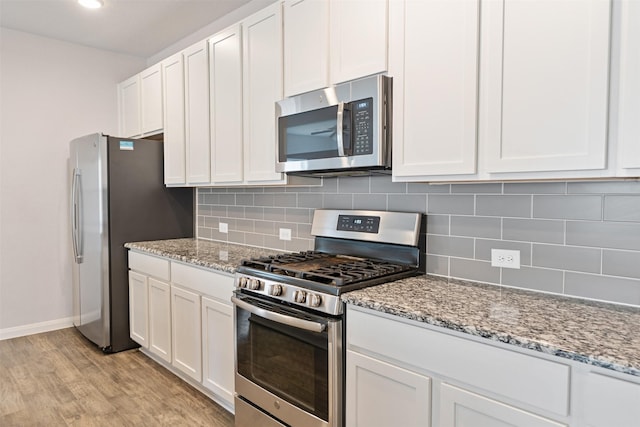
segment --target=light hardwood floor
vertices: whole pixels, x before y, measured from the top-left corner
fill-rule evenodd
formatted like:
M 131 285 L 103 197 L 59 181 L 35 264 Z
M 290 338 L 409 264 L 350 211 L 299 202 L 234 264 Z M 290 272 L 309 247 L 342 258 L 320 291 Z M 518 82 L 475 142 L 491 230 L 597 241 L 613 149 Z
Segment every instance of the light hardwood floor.
M 202 426 L 233 427 L 233 416 L 189 385 L 136 350 L 106 355 L 72 328 L 57 331 L 0 341 L 0 426 L 160 426 Z

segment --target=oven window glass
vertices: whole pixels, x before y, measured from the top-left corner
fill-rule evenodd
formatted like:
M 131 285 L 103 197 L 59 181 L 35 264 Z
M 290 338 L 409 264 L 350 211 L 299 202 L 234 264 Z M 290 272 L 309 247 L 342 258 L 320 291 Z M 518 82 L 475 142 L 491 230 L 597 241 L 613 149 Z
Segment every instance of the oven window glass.
M 337 134 L 337 106 L 331 106 L 315 110 L 282 117 L 278 118 L 279 136 L 279 161 L 303 161 L 338 157 Z M 346 107 L 343 114 L 343 145 L 346 155 L 351 155 L 351 113 Z
M 328 356 L 326 332 L 318 333 L 303 330 L 268 320 L 238 308 L 236 313 L 238 373 L 253 382 L 290 403 L 324 420 L 328 420 Z

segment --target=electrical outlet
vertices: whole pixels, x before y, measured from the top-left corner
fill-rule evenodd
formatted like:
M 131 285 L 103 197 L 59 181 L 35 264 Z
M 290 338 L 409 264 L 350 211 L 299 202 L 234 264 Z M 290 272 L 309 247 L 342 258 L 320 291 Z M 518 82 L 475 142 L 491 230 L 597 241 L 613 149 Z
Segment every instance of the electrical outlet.
M 291 240 L 291 229 L 285 228 L 280 228 L 279 231 L 279 236 L 280 240 L 284 240 L 289 241 Z
M 220 222 L 219 225 L 219 231 L 222 233 L 228 233 L 228 224 L 226 223 Z
M 491 265 L 495 267 L 499 267 L 516 269 L 520 268 L 520 250 L 511 250 L 491 249 Z

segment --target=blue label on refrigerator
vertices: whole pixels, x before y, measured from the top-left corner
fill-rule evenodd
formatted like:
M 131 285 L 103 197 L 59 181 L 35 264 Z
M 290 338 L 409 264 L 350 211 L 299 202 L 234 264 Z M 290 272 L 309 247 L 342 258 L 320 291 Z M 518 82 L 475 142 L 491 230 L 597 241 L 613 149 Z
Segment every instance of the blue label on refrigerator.
M 120 141 L 120 150 L 133 150 L 134 148 L 134 143 L 133 141 L 129 141 L 124 140 Z

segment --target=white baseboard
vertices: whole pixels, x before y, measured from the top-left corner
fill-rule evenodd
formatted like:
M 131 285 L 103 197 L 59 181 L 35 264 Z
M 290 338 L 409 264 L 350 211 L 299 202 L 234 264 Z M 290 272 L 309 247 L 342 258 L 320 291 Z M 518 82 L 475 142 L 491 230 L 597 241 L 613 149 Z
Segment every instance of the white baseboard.
M 2 329 L 0 329 L 0 341 L 13 338 L 19 337 L 66 328 L 73 326 L 73 317 L 58 319 L 37 323 Z

